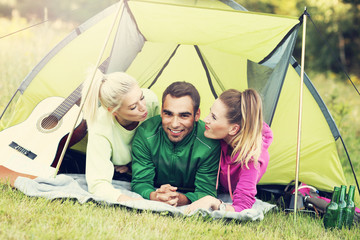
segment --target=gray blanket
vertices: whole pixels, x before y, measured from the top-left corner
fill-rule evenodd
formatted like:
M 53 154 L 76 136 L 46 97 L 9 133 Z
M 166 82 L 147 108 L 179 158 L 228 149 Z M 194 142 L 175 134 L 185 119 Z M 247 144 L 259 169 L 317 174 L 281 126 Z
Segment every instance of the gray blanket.
M 165 212 L 180 216 L 186 215 L 184 212 L 187 206 L 174 207 L 167 204 L 155 201 L 145 200 L 129 201 L 120 203 L 107 201 L 97 196 L 90 194 L 87 190 L 87 186 L 84 174 L 61 174 L 54 178 L 43 178 L 39 177 L 35 179 L 31 179 L 22 177 L 18 177 L 15 182 L 15 187 L 26 195 L 28 196 L 43 197 L 49 199 L 53 199 L 68 198 L 77 200 L 77 201 L 82 204 L 92 200 L 101 204 L 123 206 L 130 208 L 141 210 L 150 210 L 156 212 Z M 256 199 L 255 203 L 251 209 L 244 210 L 239 213 L 235 212 L 215 211 L 207 209 L 199 209 L 189 215 L 200 214 L 203 216 L 209 216 L 214 219 L 219 219 L 223 218 L 236 219 L 246 221 L 262 220 L 266 212 L 276 207 L 275 205 Z M 113 185 L 117 188 L 121 189 L 126 195 L 133 197 L 141 197 L 137 194 L 130 191 L 130 183 L 125 181 L 118 181 L 114 180 Z M 217 196 L 226 203 L 231 203 L 231 200 L 228 194 L 225 194 Z

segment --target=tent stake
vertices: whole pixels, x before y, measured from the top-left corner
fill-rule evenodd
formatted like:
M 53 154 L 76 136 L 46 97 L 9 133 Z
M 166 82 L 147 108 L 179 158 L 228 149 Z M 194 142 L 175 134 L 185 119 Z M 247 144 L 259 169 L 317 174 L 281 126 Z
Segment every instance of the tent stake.
M 88 96 L 89 91 L 91 86 L 93 85 L 93 81 L 96 74 L 97 69 L 104 54 L 105 50 L 110 38 L 110 36 L 114 28 L 121 11 L 123 3 L 123 0 L 120 0 L 119 7 L 115 15 L 114 21 L 113 22 L 110 28 L 104 44 L 94 69 L 92 77 L 91 82 L 86 90 L 85 100 Z M 75 120 L 74 125 L 71 130 L 69 134 L 65 144 L 58 161 L 55 172 L 54 177 L 55 178 L 58 172 L 63 159 L 66 151 L 68 147 L 70 140 L 72 136 L 78 120 L 82 111 L 84 101 L 81 101 L 82 103 L 79 110 L 78 114 Z
M 305 53 L 305 49 L 306 25 L 307 15 L 306 6 L 304 11 L 303 18 L 303 29 L 302 42 L 301 63 L 300 87 L 299 102 L 298 124 L 297 146 L 296 160 L 295 179 L 295 189 L 294 210 L 294 223 L 296 224 L 297 207 L 298 195 L 298 188 L 299 174 L 300 152 L 301 133 L 302 123 L 302 110 L 303 94 L 304 72 Z

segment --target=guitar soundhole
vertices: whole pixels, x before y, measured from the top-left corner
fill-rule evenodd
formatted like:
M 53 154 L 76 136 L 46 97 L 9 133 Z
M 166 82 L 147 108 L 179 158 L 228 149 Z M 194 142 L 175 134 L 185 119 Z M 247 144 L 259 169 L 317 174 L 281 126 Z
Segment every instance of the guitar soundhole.
M 48 129 L 46 130 L 52 129 L 57 126 L 59 121 L 58 120 L 55 116 L 50 115 L 46 117 L 41 121 L 41 127 L 44 129 Z

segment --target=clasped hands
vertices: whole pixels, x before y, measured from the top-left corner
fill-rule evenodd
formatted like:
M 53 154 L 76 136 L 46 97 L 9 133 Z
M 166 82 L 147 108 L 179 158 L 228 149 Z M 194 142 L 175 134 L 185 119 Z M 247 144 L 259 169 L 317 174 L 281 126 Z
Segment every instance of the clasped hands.
M 180 206 L 185 205 L 190 203 L 186 196 L 178 192 L 176 192 L 177 188 L 168 184 L 162 185 L 155 191 L 150 194 L 150 199 L 166 203 L 172 206 Z M 208 195 L 190 204 L 185 210 L 185 214 L 189 214 L 199 208 L 210 209 L 215 210 L 219 210 L 222 203 L 222 201 L 212 196 Z M 224 211 L 235 211 L 235 209 L 231 206 L 226 204 Z
M 161 185 L 160 188 L 156 189 L 156 191 L 152 193 L 154 197 L 155 198 L 151 200 L 154 200 L 166 203 L 172 206 L 178 206 L 180 195 L 180 193 L 176 192 L 177 188 L 177 187 L 172 186 L 169 184 L 163 184 L 165 185 Z

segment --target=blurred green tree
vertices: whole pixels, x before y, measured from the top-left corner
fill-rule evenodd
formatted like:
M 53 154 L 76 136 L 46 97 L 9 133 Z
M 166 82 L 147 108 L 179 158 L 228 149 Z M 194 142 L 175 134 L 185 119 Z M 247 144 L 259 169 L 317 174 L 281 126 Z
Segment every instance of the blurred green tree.
M 360 77 L 360 0 L 303 0 L 297 1 L 275 0 L 237 0 L 241 5 L 250 10 L 284 15 L 301 16 L 306 6 L 309 14 L 315 25 L 315 27 L 309 20 L 307 25 L 306 50 L 306 68 L 312 71 L 319 72 L 330 72 L 339 73 L 343 71 L 342 65 L 347 72 Z M 294 51 L 294 55 L 297 60 L 300 60 L 302 34 L 299 34 L 298 40 Z

